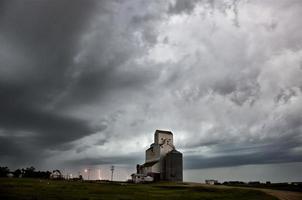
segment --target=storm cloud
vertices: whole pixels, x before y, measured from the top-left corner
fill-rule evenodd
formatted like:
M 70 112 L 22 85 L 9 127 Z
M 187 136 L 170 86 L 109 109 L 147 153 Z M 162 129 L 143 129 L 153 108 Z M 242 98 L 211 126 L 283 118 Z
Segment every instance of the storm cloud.
M 176 145 L 184 154 L 185 169 L 197 169 L 236 166 L 240 165 L 302 162 L 302 146 L 302 26 L 299 21 L 302 11 L 302 3 L 296 0 L 262 1 L 229 0 L 221 1 L 196 0 L 188 1 L 173 0 L 169 1 L 98 1 L 94 0 L 58 1 L 3 1 L 0 7 L 0 164 L 17 167 L 34 164 L 38 167 L 80 166 L 110 164 L 133 165 L 143 159 L 144 151 L 152 141 L 154 129 L 168 129 L 174 133 Z

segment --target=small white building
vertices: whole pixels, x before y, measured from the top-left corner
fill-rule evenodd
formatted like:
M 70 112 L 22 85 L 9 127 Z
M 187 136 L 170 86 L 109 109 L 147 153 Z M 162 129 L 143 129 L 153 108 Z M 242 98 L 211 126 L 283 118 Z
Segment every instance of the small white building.
M 131 177 L 132 177 L 132 181 L 135 183 L 148 182 L 153 182 L 154 178 L 153 180 L 153 177 L 144 175 L 145 174 L 132 174 Z
M 55 170 L 51 173 L 50 178 L 51 179 L 63 179 L 63 176 L 59 170 Z
M 209 179 L 211 180 L 205 180 L 205 183 L 209 185 L 214 185 L 218 183 L 218 181 L 216 180 Z

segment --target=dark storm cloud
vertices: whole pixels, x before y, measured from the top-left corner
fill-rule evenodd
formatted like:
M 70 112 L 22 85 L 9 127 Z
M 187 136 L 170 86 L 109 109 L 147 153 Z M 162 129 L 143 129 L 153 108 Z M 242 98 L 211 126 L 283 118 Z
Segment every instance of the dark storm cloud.
M 1 147 L 0 155 L 1 157 L 10 156 L 14 156 L 18 154 L 20 154 L 22 156 L 24 153 L 23 149 L 22 151 L 22 146 L 20 146 L 16 144 L 16 139 L 18 138 L 4 136 L 0 136 L 0 149 Z
M 12 59 L 6 59 L 7 63 L 1 61 L 1 71 L 7 73 L 7 77 L 3 77 L 4 81 L 0 84 L 7 84 L 15 89 L 16 93 L 9 97 L 15 102 L 17 95 L 26 99 L 17 99 L 25 104 L 32 104 L 40 106 L 47 104 L 68 85 L 70 78 L 68 71 L 76 49 L 77 41 L 79 38 L 83 27 L 85 27 L 93 12 L 95 1 L 87 1 L 84 5 L 82 0 L 77 1 L 73 1 L 71 6 L 70 1 L 62 0 L 64 1 L 45 1 L 41 2 L 35 1 L 20 2 L 16 1 L 7 1 L 4 11 L 0 20 L 0 24 L 1 38 L 4 38 L 1 48 L 12 47 L 18 49 L 19 53 L 25 56 L 27 62 L 18 61 L 20 55 L 16 54 Z M 12 71 L 14 78 L 10 78 L 10 73 L 14 68 L 18 70 Z M 9 52 L 13 54 L 17 52 Z M 5 61 L 5 55 L 1 55 L 3 56 Z
M 93 133 L 98 130 L 102 130 L 107 127 L 93 127 L 85 120 L 76 117 L 70 116 L 50 108 L 52 103 L 68 84 L 70 78 L 68 72 L 71 63 L 75 52 L 76 45 L 82 30 L 87 24 L 88 21 L 92 16 L 96 1 L 73 1 L 71 5 L 69 1 L 64 0 L 62 1 L 28 1 L 24 2 L 14 1 L 1 1 L 0 33 L 2 54 L 0 70 L 2 72 L 0 84 L 0 128 L 5 133 L 1 137 L 1 143 L 10 145 L 1 145 L 1 152 L 7 152 L 6 156 L 21 156 L 20 152 L 28 156 L 33 156 L 33 159 L 37 159 L 37 150 L 41 154 L 44 150 L 67 143 Z M 18 52 L 8 52 L 14 55 L 8 58 L 5 53 L 7 48 L 12 50 L 17 49 Z M 26 62 L 21 58 L 26 57 Z M 16 136 L 23 133 L 22 137 Z M 12 144 L 5 142 L 10 140 Z
M 126 91 L 129 87 L 132 90 L 136 88 L 140 88 L 144 85 L 149 82 L 154 78 L 156 74 L 151 71 L 137 69 L 137 71 L 130 71 L 124 72 L 114 67 L 120 66 L 118 64 L 111 64 L 108 66 L 101 70 L 96 70 L 83 72 L 80 77 L 76 80 L 76 83 L 73 88 L 71 88 L 67 97 L 66 96 L 66 101 L 73 101 L 80 104 L 83 103 L 87 104 L 88 102 L 92 103 L 99 99 L 105 98 L 113 92 L 117 90 Z M 87 63 L 88 65 L 91 63 Z
M 126 63 L 133 53 L 135 46 L 131 40 L 131 34 L 126 32 L 116 32 L 112 24 L 117 22 L 113 14 L 114 7 L 119 5 L 112 1 L 76 0 L 71 2 L 66 0 L 60 1 L 32 1 L 23 2 L 13 1 L 1 1 L 0 38 L 1 45 L 0 50 L 0 93 L 1 97 L 0 108 L 0 128 L 5 134 L 1 137 L 2 141 L 20 139 L 19 135 L 23 133 L 24 140 L 18 142 L 19 150 L 24 152 L 25 157 L 31 156 L 33 160 L 38 158 L 36 151 L 44 152 L 51 150 L 67 151 L 75 146 L 71 142 L 97 132 L 100 133 L 106 129 L 107 125 L 93 125 L 87 120 L 75 115 L 63 112 L 65 108 L 72 107 L 76 110 L 80 105 L 94 103 L 108 96 L 112 92 L 117 90 L 127 92 L 127 88 L 136 88 L 153 79 L 156 73 L 143 69 L 123 70 L 120 66 Z M 93 23 L 97 23 L 100 17 L 107 17 L 114 21 L 97 24 L 97 32 L 92 38 L 92 44 L 88 43 L 88 48 L 81 42 L 87 31 L 91 29 Z M 14 144 L 5 147 L 3 152 L 12 152 L 5 156 L 18 157 L 17 153 L 14 149 Z M 85 151 L 89 146 L 76 148 L 77 153 Z M 77 56 L 83 53 L 85 54 L 84 58 L 77 62 Z M 103 145 L 106 140 L 99 140 L 99 145 Z
M 31 95 L 26 87 L 9 85 L 10 84 L 0 84 L 1 103 L 0 106 L 0 125 L 2 129 L 13 131 L 20 131 L 31 132 L 38 135 L 34 136 L 48 144 L 64 143 L 79 138 L 84 135 L 94 133 L 97 129 L 89 126 L 89 123 L 83 120 L 63 115 L 50 110 L 48 110 L 35 104 L 35 100 L 34 95 L 38 95 L 40 93 Z M 107 127 L 99 127 L 100 131 L 101 130 Z
M 250 164 L 264 164 L 277 163 L 298 162 L 302 162 L 302 157 L 299 152 L 292 151 L 301 145 L 301 141 L 300 132 L 298 131 L 282 137 L 275 141 L 267 140 L 266 142 L 262 141 L 256 141 L 252 144 L 250 143 L 230 144 L 225 144 L 222 142 L 219 144 L 214 146 L 215 151 L 219 156 L 208 157 L 198 156 L 190 156 L 186 157 L 186 167 L 190 169 L 210 168 L 215 167 L 219 167 L 236 166 Z
M 188 1 L 176 0 L 174 4 L 170 4 L 169 7 L 169 12 L 173 14 L 186 13 L 190 13 L 194 8 L 197 2 L 201 1 L 199 0 L 194 0 Z
M 68 68 L 75 50 L 82 28 L 86 25 L 87 19 L 89 19 L 93 10 L 94 1 L 89 1 L 83 5 L 81 0 L 73 2 L 72 7 L 69 1 L 42 1 L 44 2 L 30 1 L 24 2 L 8 1 L 5 12 L 3 12 L 0 22 L 1 37 L 6 38 L 1 47 L 11 46 L 15 46 L 24 54 L 28 57 L 30 63 L 19 63 L 26 69 L 30 70 L 25 73 L 31 80 L 29 84 L 37 86 L 33 89 L 43 92 L 47 89 L 52 92 L 56 89 L 61 88 L 66 82 L 66 71 Z M 10 66 L 10 63 L 1 63 L 7 67 L 17 67 L 15 66 Z
M 103 145 L 107 142 L 109 141 L 105 139 L 101 139 L 97 141 L 96 140 L 95 145 Z
M 87 146 L 83 146 L 76 149 L 76 153 L 80 153 L 88 149 L 90 146 L 86 145 Z
M 286 103 L 293 97 L 297 95 L 296 91 L 291 88 L 290 88 L 286 90 L 285 89 L 281 89 L 280 93 L 275 97 L 275 102 L 278 103 Z
M 9 164 L 12 166 L 16 167 L 23 166 L 27 165 L 28 166 L 43 164 L 45 157 L 52 155 L 47 152 L 44 151 L 44 147 L 39 147 L 35 146 L 34 141 L 29 137 L 26 134 L 22 136 L 14 136 L 8 135 L 4 136 L 0 135 L 0 149 L 1 165 L 5 165 Z M 11 130 L 6 132 L 11 133 Z
M 122 156 L 116 156 L 104 157 L 100 156 L 96 158 L 85 158 L 81 159 L 67 160 L 65 164 L 73 166 L 74 165 L 78 166 L 93 165 L 112 164 L 125 164 L 129 165 L 134 166 L 141 161 L 142 157 L 141 155 L 126 155 Z
M 260 91 L 260 87 L 259 83 L 254 80 L 254 76 L 240 77 L 240 79 L 239 79 L 232 77 L 227 76 L 223 78 L 225 79 L 219 80 L 215 80 L 210 87 L 213 91 L 214 92 L 220 95 L 227 96 L 229 96 L 232 101 L 236 104 L 240 106 L 247 102 L 252 105 L 258 98 Z
M 291 120 L 287 130 L 291 130 L 287 134 L 279 138 L 275 139 L 258 140 L 253 142 L 230 143 L 223 141 L 217 141 L 210 144 L 201 144 L 199 145 L 210 146 L 213 150 L 213 156 L 209 157 L 199 156 L 186 156 L 186 163 L 185 167 L 189 169 L 211 168 L 214 167 L 223 167 L 236 166 L 250 164 L 264 164 L 277 163 L 298 162 L 302 162 L 302 157 L 300 153 L 293 150 L 300 147 L 302 142 L 301 133 L 302 126 L 301 125 L 301 120 L 298 122 L 292 122 L 296 120 Z
M 70 160 L 65 163 L 67 165 L 73 166 L 90 165 L 96 165 L 107 164 L 111 164 L 111 162 L 108 163 L 108 162 L 102 159 L 98 158 L 83 158 L 85 159 Z
M 68 53 L 73 50 L 71 47 L 76 44 L 76 40 L 83 27 L 87 25 L 87 21 L 93 14 L 94 7 L 96 6 L 96 1 L 85 1 L 85 5 L 83 0 L 77 0 L 72 2 L 72 5 L 69 0 L 57 1 L 53 1 L 47 0 L 42 2 L 32 1 L 31 0 L 26 2 L 10 1 L 4 1 L 4 11 L 0 20 L 1 28 L 1 35 L 5 35 L 9 39 L 15 40 L 21 45 L 23 45 L 34 53 L 40 54 L 53 52 L 57 57 L 63 52 Z
M 269 153 L 266 152 L 262 153 L 256 153 L 254 154 L 252 153 L 244 155 L 236 155 L 220 156 L 207 158 L 203 157 L 193 156 L 189 156 L 185 158 L 185 165 L 184 167 L 188 169 L 201 169 L 208 168 L 225 167 L 245 165 L 252 164 L 268 164 L 279 163 L 298 162 L 302 162 L 302 158 L 299 154 L 294 155 L 290 155 L 286 152 L 280 151 L 281 152 Z
M 75 140 L 94 133 L 97 131 L 102 131 L 107 128 L 105 125 L 94 127 L 88 121 L 65 115 L 34 105 L 26 95 L 26 89 L 21 87 L 20 88 L 0 85 L 1 90 L 0 95 L 2 97 L 0 107 L 0 124 L 2 136 L 0 140 L 3 144 L 1 147 L 2 156 L 17 157 L 21 157 L 24 159 L 16 159 L 13 163 L 19 163 L 27 160 L 30 156 L 32 161 L 37 160 L 43 156 L 45 150 L 56 148 L 57 149 L 66 150 L 74 147 L 66 144 L 64 144 Z

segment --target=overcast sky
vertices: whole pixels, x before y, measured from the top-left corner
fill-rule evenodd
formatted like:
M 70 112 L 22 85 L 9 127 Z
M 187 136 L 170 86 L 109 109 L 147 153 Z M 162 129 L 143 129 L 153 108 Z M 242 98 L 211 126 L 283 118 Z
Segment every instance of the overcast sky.
M 158 129 L 170 130 L 174 133 L 175 145 L 184 156 L 185 180 L 197 180 L 195 176 L 202 178 L 258 180 L 266 174 L 265 179 L 279 180 L 301 180 L 302 176 L 298 172 L 302 165 L 302 2 L 298 0 L 190 0 L 152 1 L 140 0 L 120 1 L 72 0 L 0 0 L 0 164 L 15 168 L 33 165 L 41 169 L 63 168 L 67 171 L 80 170 L 85 167 L 96 168 L 116 165 L 125 174 L 135 171 L 135 164 L 144 162 L 144 151 L 152 143 L 154 131 Z

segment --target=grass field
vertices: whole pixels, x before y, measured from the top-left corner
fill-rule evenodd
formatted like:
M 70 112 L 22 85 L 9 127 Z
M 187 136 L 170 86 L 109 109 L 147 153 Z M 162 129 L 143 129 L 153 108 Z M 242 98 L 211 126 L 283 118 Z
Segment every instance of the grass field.
M 256 191 L 243 189 L 225 188 L 213 188 L 198 186 L 190 186 L 183 184 L 164 183 L 154 184 L 137 184 L 105 183 L 72 182 L 64 181 L 56 181 L 33 179 L 0 178 L 0 199 L 6 200 L 15 199 L 42 200 L 60 199 L 65 200 L 70 199 L 77 200 L 108 199 L 119 200 L 142 199 L 147 200 L 155 199 L 159 200 L 164 199 L 166 200 L 185 199 L 221 200 L 276 200 L 276 198 L 268 195 L 260 191 Z

